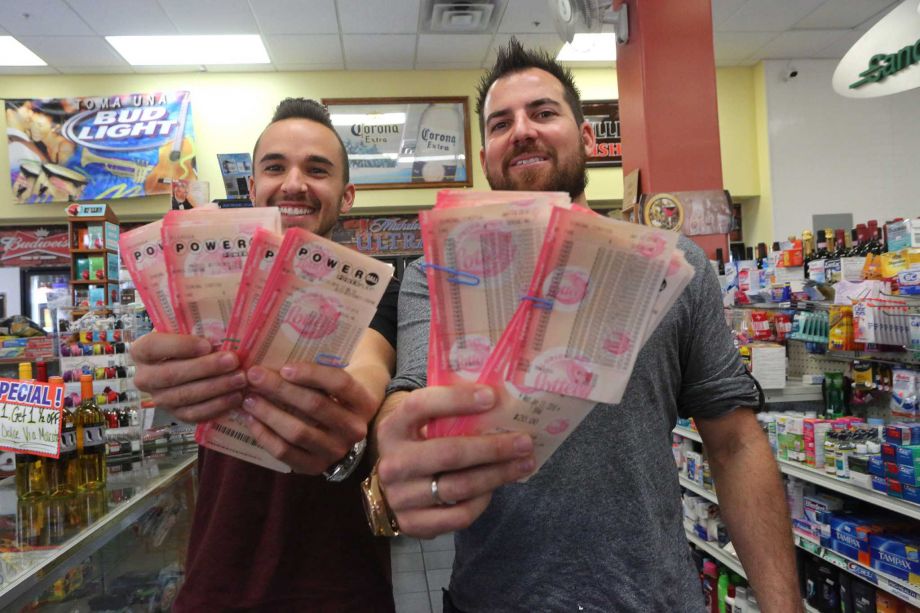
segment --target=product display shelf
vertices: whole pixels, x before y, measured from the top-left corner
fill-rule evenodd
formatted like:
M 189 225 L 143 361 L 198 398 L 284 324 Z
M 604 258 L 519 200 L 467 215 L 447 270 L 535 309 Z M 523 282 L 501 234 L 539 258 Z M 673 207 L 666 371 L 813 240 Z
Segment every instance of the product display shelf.
M 685 438 L 698 442 L 702 443 L 702 440 L 700 436 L 697 432 L 681 426 L 677 426 L 673 429 L 673 433 Z
M 764 389 L 765 401 L 767 403 L 800 402 L 820 401 L 823 399 L 821 385 L 807 385 L 799 383 L 797 384 L 789 384 L 784 388 Z
M 146 458 L 142 469 L 136 476 L 126 473 L 127 480 L 110 477 L 108 485 L 108 511 L 58 546 L 37 548 L 18 552 L 8 551 L 2 554 L 3 575 L 0 579 L 0 610 L 21 610 L 23 601 L 28 602 L 56 581 L 64 577 L 67 571 L 99 550 L 120 533 L 132 530 L 132 525 L 158 504 L 160 496 L 180 481 L 190 477 L 197 458 L 196 447 L 187 446 L 175 450 L 164 456 Z M 16 535 L 28 533 L 30 529 L 18 525 L 14 479 L 8 479 L 0 485 L 0 515 L 9 516 L 16 526 Z
M 916 367 L 920 366 L 920 352 L 915 351 L 893 352 L 875 352 L 857 351 L 827 350 L 826 352 L 818 354 L 810 354 L 817 357 L 830 360 L 846 362 L 857 361 L 864 361 L 896 365 L 912 366 Z M 799 343 L 808 342 L 790 337 L 787 340 Z
M 913 586 L 904 581 L 890 576 L 852 560 L 846 558 L 822 546 L 817 542 L 800 534 L 795 534 L 794 537 L 796 546 L 822 559 L 836 567 L 846 571 L 875 586 L 904 600 L 915 607 L 920 605 L 920 586 Z
M 820 471 L 791 462 L 779 459 L 778 461 L 781 472 L 847 496 L 858 499 L 891 511 L 916 519 L 920 520 L 920 505 L 915 504 L 871 490 L 851 484 Z
M 747 576 L 739 559 L 735 556 L 719 547 L 717 543 L 706 541 L 689 531 L 685 531 L 688 541 L 721 563 L 727 566 L 746 580 Z
M 705 488 L 697 483 L 679 474 L 679 481 L 681 486 L 700 496 L 701 496 L 715 503 L 719 503 L 715 492 Z

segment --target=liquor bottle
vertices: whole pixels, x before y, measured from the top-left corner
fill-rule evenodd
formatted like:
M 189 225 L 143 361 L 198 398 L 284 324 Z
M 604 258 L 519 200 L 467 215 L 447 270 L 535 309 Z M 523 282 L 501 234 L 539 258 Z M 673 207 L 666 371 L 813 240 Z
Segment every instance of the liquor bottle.
M 716 248 L 715 253 L 717 264 L 717 272 L 720 276 L 725 274 L 725 266 L 723 250 L 722 248 Z
M 66 498 L 74 495 L 79 490 L 81 473 L 77 452 L 76 435 L 76 426 L 74 414 L 68 407 L 62 407 L 62 422 L 59 458 L 50 462 L 47 474 L 49 494 L 52 498 Z M 50 381 L 63 383 L 63 377 L 52 377 Z
M 828 256 L 827 230 L 817 230 L 817 242 L 815 254 L 815 259 L 826 259 Z
M 44 498 L 48 494 L 46 475 L 46 469 L 47 460 L 41 456 L 26 454 L 15 454 L 16 485 L 17 497 L 23 500 Z M 33 381 L 32 364 L 28 362 L 19 363 L 19 381 Z
M 746 247 L 745 252 L 745 259 L 748 261 L 754 261 L 754 248 L 752 247 Z
M 835 231 L 836 241 L 835 258 L 843 257 L 847 250 L 848 250 L 848 246 L 846 244 L 846 230 L 841 228 Z
M 81 388 L 81 402 L 75 413 L 77 446 L 79 458 L 80 472 L 80 491 L 97 490 L 105 487 L 106 479 L 106 471 L 105 419 L 96 402 L 93 391 L 93 375 L 85 374 L 80 376 Z
M 813 235 L 811 231 L 806 229 L 802 233 L 803 265 L 804 274 L 807 279 L 809 276 L 809 264 L 815 257 L 815 252 L 813 240 Z
M 846 251 L 845 238 L 845 230 L 841 229 L 836 229 L 834 239 L 833 250 L 829 244 L 828 250 L 830 252 L 825 263 L 825 279 L 827 283 L 835 283 L 841 279 L 841 270 L 842 268 L 840 259 Z
M 808 275 L 810 279 L 818 283 L 826 283 L 825 268 L 827 259 L 829 254 L 826 230 L 817 230 L 817 243 L 816 250 L 810 261 L 808 268 Z

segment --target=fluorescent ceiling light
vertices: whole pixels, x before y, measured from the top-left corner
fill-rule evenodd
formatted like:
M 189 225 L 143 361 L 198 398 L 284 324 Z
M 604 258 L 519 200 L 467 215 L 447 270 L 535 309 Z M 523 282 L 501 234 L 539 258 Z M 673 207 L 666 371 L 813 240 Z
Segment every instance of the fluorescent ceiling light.
M 154 65 L 251 64 L 263 64 L 271 62 L 259 35 L 176 35 L 174 36 L 107 36 L 106 39 L 129 64 L 137 66 Z
M 588 62 L 592 61 L 609 62 L 616 60 L 616 33 L 576 33 L 572 42 L 565 44 L 556 57 L 557 61 L 570 62 Z
M 45 66 L 48 64 L 40 58 L 34 53 L 11 36 L 0 36 L 0 66 Z

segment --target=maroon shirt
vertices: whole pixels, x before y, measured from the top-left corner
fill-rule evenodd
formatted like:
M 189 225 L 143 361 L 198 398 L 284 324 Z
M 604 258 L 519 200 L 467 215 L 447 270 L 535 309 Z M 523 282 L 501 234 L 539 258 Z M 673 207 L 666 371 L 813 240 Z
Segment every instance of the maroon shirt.
M 371 471 L 367 455 L 353 474 L 342 483 L 329 483 L 322 477 L 279 473 L 200 447 L 198 465 L 199 487 L 186 565 L 186 578 L 174 607 L 174 612 L 229 611 L 283 611 L 389 613 L 394 610 L 390 572 L 389 541 L 371 536 L 361 501 L 360 483 Z M 395 346 L 397 283 L 391 283 L 371 325 Z

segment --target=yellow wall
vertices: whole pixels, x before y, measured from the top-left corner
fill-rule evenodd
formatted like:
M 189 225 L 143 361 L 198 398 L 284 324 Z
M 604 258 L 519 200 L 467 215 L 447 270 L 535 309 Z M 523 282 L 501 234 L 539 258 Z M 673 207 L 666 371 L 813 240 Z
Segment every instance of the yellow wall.
M 0 98 L 32 98 L 103 95 L 164 90 L 189 89 L 192 94 L 193 118 L 197 140 L 199 178 L 210 182 L 212 198 L 224 197 L 216 153 L 249 151 L 279 100 L 288 96 L 314 97 L 469 96 L 471 112 L 480 71 L 466 71 L 259 73 L 174 73 L 170 74 L 19 76 L 0 77 Z M 753 68 L 718 69 L 719 110 L 725 187 L 737 196 L 753 196 L 759 193 L 757 152 L 754 143 L 754 83 Z M 359 190 L 354 212 L 410 210 L 432 205 L 437 190 L 429 189 Z M 63 204 L 13 205 L 11 191 L 0 184 L 0 223 L 25 223 L 61 219 Z M 616 74 L 614 69 L 579 69 L 574 72 L 584 99 L 616 98 Z M 623 189 L 622 173 L 619 168 L 591 169 L 587 194 L 589 200 L 621 200 Z M 168 209 L 167 196 L 111 201 L 116 214 L 123 220 L 155 218 Z M 479 138 L 477 119 L 474 114 L 471 119 L 474 189 L 488 189 L 478 162 Z M 0 177 L 8 175 L 7 148 L 0 145 Z
M 768 138 L 767 105 L 763 63 L 761 61 L 753 71 L 753 90 L 754 98 L 752 107 L 755 113 L 755 128 L 757 172 L 760 185 L 759 197 L 746 202 L 742 206 L 743 236 L 745 244 L 752 245 L 761 242 L 769 244 L 776 240 L 781 240 L 785 237 L 774 237 L 772 203 L 772 196 L 770 155 Z

